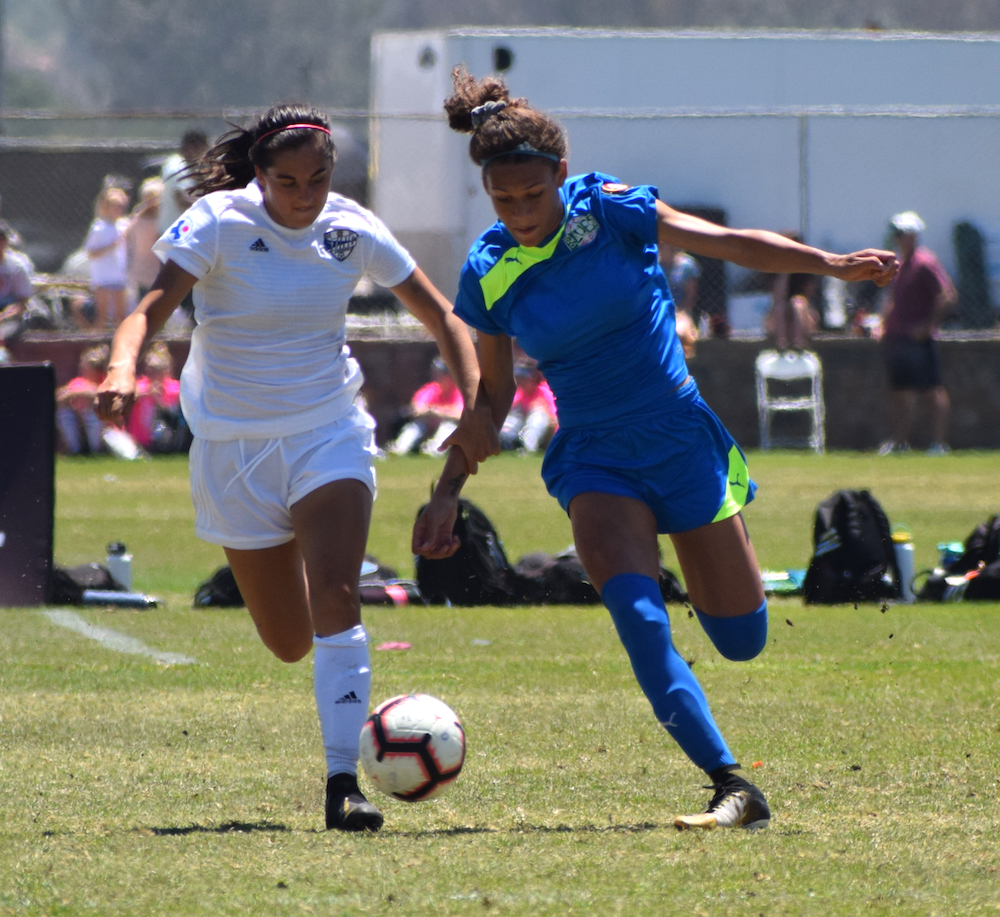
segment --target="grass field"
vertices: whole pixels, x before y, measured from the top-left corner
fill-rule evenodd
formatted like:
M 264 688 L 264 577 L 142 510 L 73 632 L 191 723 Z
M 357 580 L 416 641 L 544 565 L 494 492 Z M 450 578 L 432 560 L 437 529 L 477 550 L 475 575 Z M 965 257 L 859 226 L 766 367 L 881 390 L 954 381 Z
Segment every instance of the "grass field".
M 671 824 L 676 812 L 701 810 L 708 796 L 697 773 L 653 720 L 602 608 L 367 609 L 371 642 L 409 641 L 407 652 L 373 652 L 373 702 L 412 689 L 440 695 L 460 713 L 470 741 L 466 771 L 444 799 L 412 806 L 379 797 L 388 822 L 377 837 L 343 836 L 322 831 L 323 766 L 308 663 L 287 667 L 266 654 L 243 611 L 194 611 L 192 592 L 223 560 L 222 552 L 194 540 L 183 460 L 146 463 L 60 460 L 57 473 L 56 561 L 68 565 L 102 558 L 107 541 L 125 540 L 134 556 L 136 587 L 163 599 L 156 611 L 76 609 L 86 621 L 197 661 L 179 666 L 104 648 L 31 609 L 6 609 L 0 616 L 0 914 L 537 915 L 940 915 L 1000 913 L 1000 607 L 983 605 L 805 608 L 798 599 L 773 599 L 769 647 L 756 661 L 738 666 L 720 659 L 684 608 L 671 609 L 675 641 L 700 678 L 728 741 L 768 794 L 775 815 L 767 833 L 676 833 Z M 749 456 L 760 491 L 746 515 L 763 568 L 805 567 L 815 504 L 839 487 L 870 488 L 895 523 L 905 523 L 915 536 L 917 568 L 934 563 L 936 542 L 960 539 L 1000 505 L 995 454 L 959 454 L 944 458 L 768 453 Z M 557 551 L 571 541 L 567 522 L 538 479 L 538 459 L 505 456 L 488 464 L 466 491 L 494 520 L 512 559 L 533 550 Z M 440 463 L 417 457 L 384 462 L 369 549 L 404 575 L 412 574 L 408 527 Z

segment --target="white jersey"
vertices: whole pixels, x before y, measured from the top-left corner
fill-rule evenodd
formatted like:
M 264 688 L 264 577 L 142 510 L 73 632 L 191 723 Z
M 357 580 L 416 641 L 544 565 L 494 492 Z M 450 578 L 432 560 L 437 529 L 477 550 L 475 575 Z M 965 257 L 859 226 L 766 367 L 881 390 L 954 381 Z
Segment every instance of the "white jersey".
M 331 193 L 319 218 L 306 229 L 291 229 L 278 224 L 267 214 L 259 187 L 255 181 L 243 190 L 212 192 L 199 200 L 154 244 L 154 253 L 198 278 L 194 291 L 196 327 L 181 378 L 181 401 L 184 415 L 195 436 L 213 440 L 283 437 L 311 429 L 346 414 L 364 379 L 346 344 L 346 312 L 350 296 L 363 275 L 388 288 L 403 282 L 415 270 L 415 262 L 375 215 L 349 199 Z
M 96 256 L 89 257 L 89 268 L 92 287 L 111 287 L 124 288 L 127 282 L 127 253 L 125 235 L 129 222 L 124 217 L 112 222 L 98 217 L 91 225 L 83 247 L 88 252 L 103 248 L 107 250 Z

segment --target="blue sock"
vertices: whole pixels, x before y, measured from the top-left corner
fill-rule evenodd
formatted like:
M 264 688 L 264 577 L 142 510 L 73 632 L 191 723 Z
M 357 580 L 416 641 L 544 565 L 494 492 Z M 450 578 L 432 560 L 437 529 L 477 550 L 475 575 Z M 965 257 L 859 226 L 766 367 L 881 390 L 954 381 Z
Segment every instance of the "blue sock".
M 767 605 L 766 599 L 758 609 L 748 614 L 735 617 L 713 617 L 705 614 L 698 609 L 694 609 L 705 632 L 722 655 L 731 661 L 747 661 L 757 657 L 766 644 L 768 624 Z
M 615 576 L 604 584 L 602 600 L 610 612 L 620 638 L 627 652 L 639 684 L 652 706 L 656 717 L 695 765 L 707 772 L 735 761 L 711 716 L 706 699 L 690 668 L 672 645 L 669 621 L 658 583 L 650 577 L 628 573 Z

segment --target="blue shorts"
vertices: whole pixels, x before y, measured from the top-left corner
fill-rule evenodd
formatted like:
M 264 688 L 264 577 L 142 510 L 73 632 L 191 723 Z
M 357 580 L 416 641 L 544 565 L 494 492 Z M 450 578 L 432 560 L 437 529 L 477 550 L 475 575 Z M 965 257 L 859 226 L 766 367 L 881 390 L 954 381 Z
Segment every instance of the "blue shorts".
M 595 492 L 631 497 L 648 505 L 654 514 L 660 534 L 684 532 L 734 515 L 755 496 L 756 486 L 749 478 L 744 454 L 702 398 L 693 379 L 665 399 L 661 412 L 626 417 L 612 423 L 570 428 L 559 427 L 543 460 L 542 475 L 548 490 L 568 513 L 570 501 L 580 493 Z

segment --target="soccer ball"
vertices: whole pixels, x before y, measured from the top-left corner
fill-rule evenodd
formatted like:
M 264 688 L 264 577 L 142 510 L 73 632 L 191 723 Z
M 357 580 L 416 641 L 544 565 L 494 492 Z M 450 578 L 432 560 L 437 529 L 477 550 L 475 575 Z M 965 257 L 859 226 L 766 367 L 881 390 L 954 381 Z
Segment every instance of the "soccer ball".
M 465 734 L 456 714 L 441 700 L 425 694 L 395 696 L 376 707 L 362 728 L 360 739 L 360 759 L 365 772 L 380 791 L 404 801 L 414 802 L 431 798 L 443 792 L 459 775 L 465 759 Z

